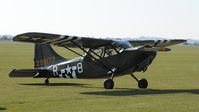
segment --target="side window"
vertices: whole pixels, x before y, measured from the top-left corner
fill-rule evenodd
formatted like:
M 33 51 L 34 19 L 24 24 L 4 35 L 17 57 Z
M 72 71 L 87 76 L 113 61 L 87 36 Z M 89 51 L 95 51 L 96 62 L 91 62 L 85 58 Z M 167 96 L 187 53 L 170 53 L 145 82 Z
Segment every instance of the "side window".
M 89 60 L 93 60 L 98 59 L 102 58 L 103 50 L 101 49 L 89 49 L 88 54 L 85 54 L 84 58 L 85 56 L 85 59 Z M 95 58 L 96 59 L 94 59 L 94 58 Z
M 92 60 L 105 58 L 110 56 L 117 55 L 117 54 L 122 52 L 123 50 L 123 49 L 118 47 L 116 48 L 105 47 L 101 47 L 97 49 L 89 49 L 88 54 L 85 55 L 85 59 L 87 59 Z
M 106 57 L 116 55 L 122 52 L 123 50 L 123 48 L 120 48 L 118 47 L 114 49 L 106 49 L 105 52 L 105 56 L 103 57 Z

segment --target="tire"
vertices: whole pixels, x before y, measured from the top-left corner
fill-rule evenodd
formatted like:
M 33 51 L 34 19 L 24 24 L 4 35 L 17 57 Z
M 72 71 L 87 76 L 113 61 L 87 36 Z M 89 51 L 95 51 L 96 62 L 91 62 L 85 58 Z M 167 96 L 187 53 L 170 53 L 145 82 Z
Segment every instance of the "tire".
M 144 89 L 148 87 L 148 81 L 146 79 L 142 79 L 138 81 L 138 87 Z
M 49 84 L 49 80 L 47 78 L 45 81 L 46 86 L 47 85 Z
M 104 88 L 107 89 L 113 89 L 114 87 L 114 81 L 111 79 L 106 79 L 104 82 Z

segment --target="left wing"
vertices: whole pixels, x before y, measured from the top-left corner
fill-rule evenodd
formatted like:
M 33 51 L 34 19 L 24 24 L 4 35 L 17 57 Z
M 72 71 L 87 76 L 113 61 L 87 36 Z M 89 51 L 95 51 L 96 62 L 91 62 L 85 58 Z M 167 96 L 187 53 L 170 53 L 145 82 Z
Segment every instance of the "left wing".
M 164 47 L 178 44 L 186 42 L 186 40 L 180 39 L 173 39 L 171 40 L 132 40 L 128 41 L 133 45 L 131 46 L 141 46 L 148 45 L 158 47 Z
M 110 39 L 94 38 L 84 37 L 72 36 L 55 34 L 41 33 L 37 33 L 31 32 L 33 33 L 26 33 L 18 35 L 13 38 L 14 41 L 29 42 L 40 44 L 49 44 L 57 46 L 68 47 L 76 47 L 91 48 L 93 49 L 98 48 L 103 46 L 116 45 L 125 48 L 133 47 L 138 46 L 146 46 L 146 45 L 158 47 L 164 47 L 173 45 L 181 43 L 186 42 L 186 40 L 179 39 L 169 40 L 133 40 L 115 39 Z

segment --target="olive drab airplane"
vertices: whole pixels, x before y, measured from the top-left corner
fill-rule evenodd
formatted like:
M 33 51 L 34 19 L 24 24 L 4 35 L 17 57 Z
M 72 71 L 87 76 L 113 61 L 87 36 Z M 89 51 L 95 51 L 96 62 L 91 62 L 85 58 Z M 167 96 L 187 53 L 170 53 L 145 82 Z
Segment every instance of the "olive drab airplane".
M 181 43 L 186 42 L 186 40 L 177 39 L 169 40 L 136 40 L 114 39 L 110 39 L 94 38 L 73 36 L 53 34 L 32 32 L 28 33 L 20 34 L 14 37 L 12 41 L 26 42 L 35 43 L 34 69 L 28 69 L 12 70 L 9 75 L 11 77 L 26 77 L 41 78 L 45 78 L 45 84 L 49 84 L 49 78 L 78 78 L 82 79 L 93 78 L 107 78 L 104 82 L 104 89 L 113 89 L 114 85 L 113 77 L 129 74 L 138 82 L 138 88 L 147 88 L 148 84 L 146 79 L 139 79 L 132 73 L 137 72 L 145 72 L 156 56 L 158 51 L 170 51 L 171 49 L 165 47 Z M 66 59 L 57 54 L 51 46 L 51 45 L 63 47 L 75 54 L 79 55 L 79 57 L 71 59 Z M 84 54 L 79 53 L 73 48 L 78 48 L 84 52 Z

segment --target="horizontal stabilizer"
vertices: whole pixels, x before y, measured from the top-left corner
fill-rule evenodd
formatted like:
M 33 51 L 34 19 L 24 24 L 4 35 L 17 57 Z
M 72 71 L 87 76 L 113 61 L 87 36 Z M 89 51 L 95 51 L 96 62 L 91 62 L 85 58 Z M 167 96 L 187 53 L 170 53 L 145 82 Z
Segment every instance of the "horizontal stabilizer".
M 9 77 L 29 77 L 38 78 L 42 78 L 49 77 L 48 74 L 49 76 L 49 71 L 48 70 L 34 69 L 22 69 L 18 70 L 14 69 L 9 73 Z

